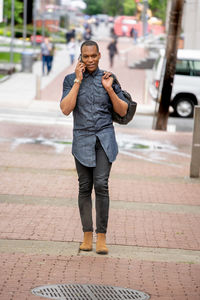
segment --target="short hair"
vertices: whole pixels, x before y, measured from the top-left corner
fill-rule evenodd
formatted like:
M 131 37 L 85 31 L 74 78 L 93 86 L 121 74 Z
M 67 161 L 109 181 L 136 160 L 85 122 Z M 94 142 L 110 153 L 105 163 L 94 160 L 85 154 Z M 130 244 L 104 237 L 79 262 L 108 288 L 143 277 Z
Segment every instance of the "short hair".
M 95 46 L 96 47 L 98 52 L 99 52 L 99 47 L 97 43 L 95 41 L 91 40 L 87 40 L 83 42 L 81 46 L 81 54 L 82 52 L 82 48 L 85 46 Z

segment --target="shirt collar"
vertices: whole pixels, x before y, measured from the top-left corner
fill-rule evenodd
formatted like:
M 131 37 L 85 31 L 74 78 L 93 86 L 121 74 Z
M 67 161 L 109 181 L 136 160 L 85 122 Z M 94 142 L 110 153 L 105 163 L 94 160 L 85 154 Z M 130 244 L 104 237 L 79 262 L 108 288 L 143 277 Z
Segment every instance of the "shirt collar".
M 92 73 L 90 73 L 86 70 L 83 74 L 84 77 L 86 78 L 90 75 L 94 77 L 96 76 L 99 71 L 99 67 L 97 67 L 97 69 Z

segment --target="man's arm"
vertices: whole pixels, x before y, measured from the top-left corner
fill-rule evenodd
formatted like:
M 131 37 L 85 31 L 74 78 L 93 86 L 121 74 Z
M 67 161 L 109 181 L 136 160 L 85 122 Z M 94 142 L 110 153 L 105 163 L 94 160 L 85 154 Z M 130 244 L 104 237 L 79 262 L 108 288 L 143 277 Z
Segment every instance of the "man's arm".
M 60 107 L 63 113 L 63 114 L 68 115 L 73 111 L 76 105 L 76 101 L 78 93 L 80 87 L 80 83 L 74 83 L 70 91 L 67 96 L 63 98 L 60 104 Z
M 112 87 L 113 79 L 113 77 L 109 75 L 112 73 L 107 72 L 103 75 L 102 79 L 102 83 L 104 87 L 109 95 L 110 98 L 112 102 L 114 111 L 120 115 L 122 117 L 126 115 L 128 107 L 128 104 L 124 101 L 119 98 Z
M 76 75 L 76 79 L 80 82 L 74 82 L 74 83 L 70 91 L 67 95 L 67 96 L 63 98 L 60 104 L 60 107 L 63 113 L 63 114 L 68 115 L 73 111 L 76 105 L 77 97 L 82 79 L 83 79 L 83 73 L 85 70 L 85 66 L 83 63 L 79 62 L 78 63 L 75 70 Z

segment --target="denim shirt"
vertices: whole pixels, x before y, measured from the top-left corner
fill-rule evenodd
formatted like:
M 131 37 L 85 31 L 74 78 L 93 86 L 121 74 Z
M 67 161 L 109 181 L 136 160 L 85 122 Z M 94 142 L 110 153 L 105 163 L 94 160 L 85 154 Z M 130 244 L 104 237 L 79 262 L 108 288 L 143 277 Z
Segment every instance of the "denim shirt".
M 83 79 L 80 86 L 75 107 L 73 111 L 73 118 L 74 122 L 73 131 L 72 153 L 80 163 L 88 167 L 96 167 L 96 159 L 95 146 L 97 137 L 98 137 L 105 152 L 108 158 L 111 163 L 115 160 L 118 153 L 118 148 L 115 135 L 112 118 L 112 113 L 113 107 L 109 96 L 102 84 L 102 77 L 105 72 L 98 68 L 91 74 L 86 71 L 83 75 Z M 61 100 L 68 95 L 74 83 L 76 77 L 75 72 L 66 76 L 63 83 L 63 92 Z M 118 97 L 126 102 L 126 100 L 123 95 L 119 86 L 113 83 L 114 90 Z

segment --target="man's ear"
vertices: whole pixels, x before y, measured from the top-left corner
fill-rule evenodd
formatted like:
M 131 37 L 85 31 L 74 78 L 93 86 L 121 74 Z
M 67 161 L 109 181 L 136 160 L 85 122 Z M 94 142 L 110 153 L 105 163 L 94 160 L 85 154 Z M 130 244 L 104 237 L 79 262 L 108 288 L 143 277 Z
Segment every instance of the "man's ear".
M 99 60 L 101 57 L 101 53 L 99 51 Z

